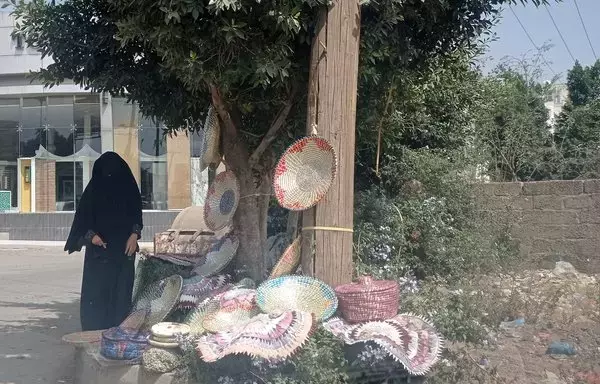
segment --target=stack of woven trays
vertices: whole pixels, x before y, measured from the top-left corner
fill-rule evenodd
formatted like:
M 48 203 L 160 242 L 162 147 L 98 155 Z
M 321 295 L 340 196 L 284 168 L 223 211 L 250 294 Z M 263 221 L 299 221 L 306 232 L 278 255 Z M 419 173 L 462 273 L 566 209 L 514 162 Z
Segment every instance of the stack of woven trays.
M 360 276 L 357 282 L 338 286 L 334 289 L 339 301 L 339 308 L 343 318 L 350 323 L 357 323 L 389 319 L 397 315 L 399 307 L 399 286 L 397 282 L 388 280 L 375 280 L 369 276 Z
M 162 322 L 151 326 L 151 336 L 149 340 L 149 344 L 154 347 L 166 349 L 176 348 L 180 345 L 177 340 L 177 336 L 180 335 L 184 336 L 190 334 L 190 326 L 183 324 L 171 322 Z

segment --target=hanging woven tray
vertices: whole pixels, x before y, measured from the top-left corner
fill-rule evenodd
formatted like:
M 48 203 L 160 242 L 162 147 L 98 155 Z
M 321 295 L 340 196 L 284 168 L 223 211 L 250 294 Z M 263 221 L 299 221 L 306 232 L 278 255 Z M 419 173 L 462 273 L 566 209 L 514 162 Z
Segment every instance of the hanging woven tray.
M 317 204 L 325 195 L 331 186 L 337 171 L 337 161 L 335 151 L 328 141 L 318 136 L 310 136 L 298 140 L 286 150 L 279 160 L 275 169 L 273 180 L 273 186 L 276 198 L 281 206 L 289 210 L 299 211 L 307 209 Z
M 240 198 L 240 188 L 239 183 L 235 175 L 232 171 L 225 171 L 217 175 L 208 190 L 204 207 L 204 220 L 208 228 L 213 231 L 218 231 L 230 224 L 237 209 Z
M 339 307 L 344 319 L 351 323 L 355 323 L 388 319 L 397 315 L 399 306 L 399 287 L 397 282 L 385 280 L 375 280 L 368 276 L 360 276 L 356 283 L 352 283 L 338 286 L 334 288 L 339 300 Z
M 301 236 L 298 236 L 292 243 L 284 252 L 278 261 L 273 268 L 270 274 L 269 279 L 271 279 L 295 273 L 301 261 Z

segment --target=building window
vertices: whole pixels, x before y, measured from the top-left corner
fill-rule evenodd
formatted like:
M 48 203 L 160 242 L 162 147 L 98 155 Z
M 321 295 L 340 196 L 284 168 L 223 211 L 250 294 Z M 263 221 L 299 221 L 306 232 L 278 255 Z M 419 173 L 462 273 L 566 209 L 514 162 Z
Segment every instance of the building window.
M 74 115 L 75 137 L 75 152 L 80 151 L 86 144 L 98 153 L 102 153 L 101 130 L 101 116 L 99 99 L 99 95 L 75 96 Z
M 140 161 L 141 171 L 141 181 L 140 179 L 143 210 L 164 210 L 168 209 L 167 164 L 165 161 Z
M 199 131 L 192 133 L 188 133 L 190 134 L 191 156 L 192 157 L 201 157 L 202 155 L 203 137 L 203 130 L 199 130 Z

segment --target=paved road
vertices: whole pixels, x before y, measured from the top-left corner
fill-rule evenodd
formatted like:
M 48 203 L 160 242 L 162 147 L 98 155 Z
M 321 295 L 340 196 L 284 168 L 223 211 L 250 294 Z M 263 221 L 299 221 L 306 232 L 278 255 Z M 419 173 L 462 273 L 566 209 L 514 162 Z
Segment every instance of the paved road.
M 73 351 L 71 347 L 62 343 L 61 338 L 64 334 L 79 331 L 78 302 L 81 281 L 82 255 L 78 254 L 67 255 L 59 247 L 11 245 L 0 244 L 0 384 L 70 383 L 73 364 Z

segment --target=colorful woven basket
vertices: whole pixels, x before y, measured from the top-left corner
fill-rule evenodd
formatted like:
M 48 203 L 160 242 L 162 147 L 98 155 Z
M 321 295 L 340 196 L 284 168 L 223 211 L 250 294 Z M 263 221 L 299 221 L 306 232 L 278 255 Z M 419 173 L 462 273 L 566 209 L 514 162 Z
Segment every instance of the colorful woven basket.
M 273 268 L 270 274 L 269 279 L 271 279 L 295 273 L 301 261 L 301 236 L 298 236 L 292 243 L 284 252 L 278 261 Z
M 399 306 L 399 286 L 397 282 L 393 281 L 375 280 L 368 276 L 362 276 L 358 278 L 358 282 L 337 286 L 335 291 L 339 300 L 339 305 L 342 315 L 347 322 L 355 323 L 388 319 L 397 315 Z
M 231 223 L 240 199 L 240 188 L 239 183 L 235 175 L 232 171 L 226 171 L 217 175 L 208 190 L 204 208 L 204 219 L 208 228 L 214 231 L 218 231 Z
M 129 329 L 118 326 L 105 331 L 102 334 L 100 350 L 100 354 L 106 358 L 117 360 L 131 360 L 139 358 L 147 348 L 148 344 L 148 340 L 150 333 L 147 331 L 141 331 L 137 329 Z
M 310 136 L 299 140 L 289 147 L 281 157 L 275 169 L 273 184 L 275 195 L 280 205 L 286 209 L 298 211 L 307 209 L 317 204 L 325 195 L 331 186 L 337 171 L 337 161 L 334 149 L 325 139 L 315 136 Z
M 220 142 L 220 126 L 217 112 L 211 104 L 208 111 L 203 130 L 201 156 L 201 172 L 211 164 L 215 164 L 219 163 L 221 158 L 219 150 Z
M 133 306 L 134 311 L 143 310 L 147 310 L 148 313 L 141 328 L 149 328 L 153 325 L 163 321 L 174 308 L 178 301 L 181 293 L 183 282 L 183 278 L 178 275 L 173 275 L 149 285 L 145 290 L 141 292 Z
M 313 278 L 305 276 L 283 276 L 277 278 L 265 281 L 257 288 L 257 304 L 262 311 L 266 313 L 279 313 L 290 310 L 313 313 L 317 319 L 322 321 L 332 316 L 336 311 L 338 304 L 338 300 L 333 289 L 323 282 Z
M 237 251 L 239 244 L 239 240 L 234 235 L 229 235 L 223 237 L 215 244 L 210 252 L 196 265 L 191 272 L 199 276 L 212 276 L 217 274 L 223 270 L 233 259 Z

